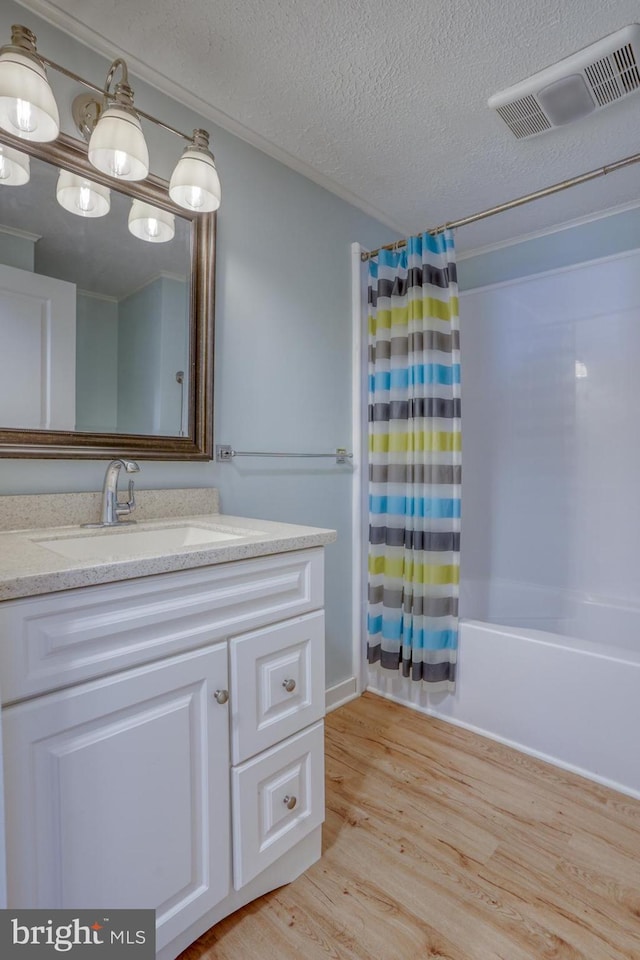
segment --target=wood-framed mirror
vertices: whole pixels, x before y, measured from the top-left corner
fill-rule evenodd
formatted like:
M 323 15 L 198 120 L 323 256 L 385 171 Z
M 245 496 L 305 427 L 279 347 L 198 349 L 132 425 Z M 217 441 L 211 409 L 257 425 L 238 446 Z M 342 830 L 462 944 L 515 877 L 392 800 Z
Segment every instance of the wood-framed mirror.
M 164 460 L 209 460 L 213 454 L 213 343 L 216 214 L 191 214 L 169 200 L 167 182 L 152 175 L 140 182 L 113 181 L 89 164 L 86 144 L 62 134 L 52 143 L 23 142 L 0 130 L 0 457 L 85 459 L 118 456 Z M 55 198 L 62 189 L 61 169 L 109 188 L 109 211 L 103 216 L 74 215 Z M 168 213 L 170 241 L 146 242 L 130 232 L 129 221 L 143 202 Z M 2 184 L 2 154 L 5 146 L 29 157 L 30 180 L 22 185 Z

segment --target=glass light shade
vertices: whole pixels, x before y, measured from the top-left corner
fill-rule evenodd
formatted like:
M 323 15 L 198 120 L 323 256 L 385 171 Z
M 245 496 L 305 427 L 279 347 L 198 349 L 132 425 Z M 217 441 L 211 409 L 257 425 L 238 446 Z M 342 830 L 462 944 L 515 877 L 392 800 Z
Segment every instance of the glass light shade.
M 169 195 L 176 204 L 188 210 L 198 212 L 211 212 L 219 208 L 221 199 L 221 187 L 213 156 L 208 152 L 192 145 L 185 149 L 173 172 L 170 180 Z
M 97 169 L 117 179 L 136 181 L 144 179 L 149 171 L 149 154 L 139 119 L 135 113 L 116 104 L 107 108 L 98 121 L 91 135 L 88 150 L 88 159 Z
M 51 142 L 59 135 L 59 118 L 58 109 L 43 66 L 36 58 L 14 51 L 6 51 L 0 55 L 0 126 L 18 138 L 38 142 Z
M 139 200 L 133 200 L 128 220 L 129 231 L 136 237 L 148 242 L 159 243 L 171 241 L 175 234 L 175 219 L 172 213 Z
M 28 155 L 0 143 L 0 185 L 17 186 L 28 183 L 30 176 L 30 159 Z
M 110 211 L 110 191 L 108 187 L 96 183 L 62 168 L 59 174 L 56 191 L 56 196 L 59 204 L 69 212 L 79 216 L 93 218 L 105 216 Z

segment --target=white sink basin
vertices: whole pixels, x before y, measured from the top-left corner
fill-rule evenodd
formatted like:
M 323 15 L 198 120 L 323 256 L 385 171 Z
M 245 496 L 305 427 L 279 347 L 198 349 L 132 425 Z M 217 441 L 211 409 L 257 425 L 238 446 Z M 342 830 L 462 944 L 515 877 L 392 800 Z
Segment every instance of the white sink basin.
M 205 546 L 232 541 L 256 534 L 253 530 L 239 532 L 220 526 L 209 526 L 186 523 L 162 528 L 144 529 L 132 527 L 98 530 L 94 532 L 55 538 L 45 538 L 32 541 L 46 549 L 65 557 L 76 560 L 91 560 L 114 561 L 124 560 L 144 554 L 156 556 L 173 553 L 177 550 L 198 546 Z

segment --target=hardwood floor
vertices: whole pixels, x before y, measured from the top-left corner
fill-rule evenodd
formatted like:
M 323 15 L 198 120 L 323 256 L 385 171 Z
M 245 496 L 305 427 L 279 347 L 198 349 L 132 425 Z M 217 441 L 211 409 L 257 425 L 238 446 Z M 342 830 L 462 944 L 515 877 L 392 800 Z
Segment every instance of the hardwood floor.
M 419 960 L 570 960 L 638 960 L 640 956 L 640 803 L 476 735 L 368 694 L 327 716 L 327 806 L 323 858 L 297 881 L 256 901 L 215 926 L 183 954 L 180 960 Z

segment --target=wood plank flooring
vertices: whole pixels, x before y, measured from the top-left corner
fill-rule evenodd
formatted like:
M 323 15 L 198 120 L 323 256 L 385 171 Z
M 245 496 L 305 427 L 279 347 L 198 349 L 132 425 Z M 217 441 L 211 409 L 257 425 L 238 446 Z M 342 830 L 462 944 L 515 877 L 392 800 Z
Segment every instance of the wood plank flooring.
M 327 716 L 326 744 L 327 802 L 323 858 L 295 882 L 269 894 L 216 925 L 180 956 L 183 960 L 419 960 L 640 960 L 640 803 L 466 731 L 427 717 L 368 694 Z

